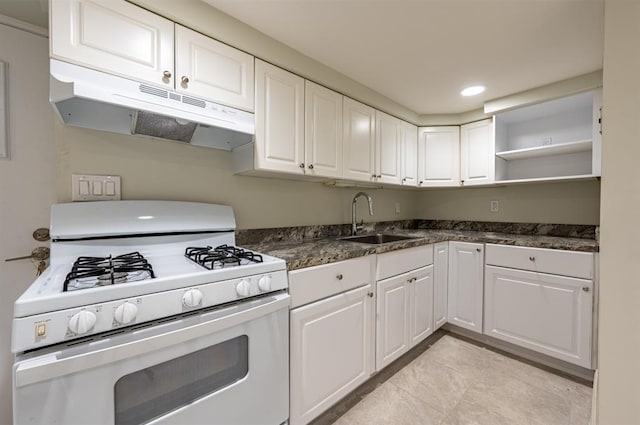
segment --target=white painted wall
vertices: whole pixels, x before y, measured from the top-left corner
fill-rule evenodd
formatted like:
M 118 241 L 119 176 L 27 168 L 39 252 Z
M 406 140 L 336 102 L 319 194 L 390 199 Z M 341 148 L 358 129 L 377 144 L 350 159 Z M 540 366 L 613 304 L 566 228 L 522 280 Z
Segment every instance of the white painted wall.
M 599 224 L 600 186 L 598 181 L 552 183 L 483 188 L 460 188 L 441 190 L 428 190 L 420 193 L 417 208 L 418 218 L 429 219 L 519 222 L 582 224 L 595 225 Z M 499 200 L 499 209 L 497 213 L 490 212 L 490 204 L 492 200 Z
M 5 263 L 4 258 L 27 255 L 37 246 L 47 246 L 32 239 L 32 233 L 36 227 L 49 227 L 49 207 L 55 200 L 55 147 L 52 135 L 53 112 L 48 102 L 48 42 L 46 38 L 5 26 L 0 23 L 0 59 L 9 63 L 9 136 L 10 160 L 0 160 L 0 424 L 12 423 L 11 398 L 11 371 L 13 356 L 10 351 L 10 340 L 14 301 L 34 279 L 36 269 L 30 260 Z
M 58 197 L 61 202 L 71 201 L 71 173 L 113 174 L 122 176 L 122 199 L 147 199 L 180 200 L 219 203 L 231 205 L 234 209 L 238 228 L 254 228 L 322 224 L 348 223 L 351 219 L 351 199 L 359 189 L 344 189 L 324 186 L 320 183 L 232 175 L 231 152 L 193 146 L 182 143 L 157 140 L 142 137 L 124 136 L 66 126 L 56 120 L 54 131 L 57 149 L 58 175 Z M 364 189 L 372 196 L 374 203 L 374 217 L 369 216 L 364 205 L 358 206 L 358 219 L 364 218 L 365 222 L 415 218 L 417 191 L 393 189 L 375 190 Z M 400 214 L 395 213 L 395 202 L 400 202 Z
M 640 283 L 638 261 L 640 257 L 639 229 L 640 207 L 640 180 L 637 174 L 640 162 L 640 49 L 640 2 L 625 0 L 607 0 L 605 4 L 605 27 L 603 113 L 601 233 L 599 322 L 599 381 L 597 399 L 598 425 L 640 424 Z

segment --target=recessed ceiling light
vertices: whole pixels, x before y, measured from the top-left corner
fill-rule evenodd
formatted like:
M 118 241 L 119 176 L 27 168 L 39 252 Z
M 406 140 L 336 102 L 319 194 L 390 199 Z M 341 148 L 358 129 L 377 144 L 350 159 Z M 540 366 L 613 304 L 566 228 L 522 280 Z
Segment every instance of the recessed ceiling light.
M 485 91 L 485 86 L 481 85 L 474 85 L 476 86 L 471 86 L 464 89 L 459 93 L 463 96 L 472 96 L 477 95 Z

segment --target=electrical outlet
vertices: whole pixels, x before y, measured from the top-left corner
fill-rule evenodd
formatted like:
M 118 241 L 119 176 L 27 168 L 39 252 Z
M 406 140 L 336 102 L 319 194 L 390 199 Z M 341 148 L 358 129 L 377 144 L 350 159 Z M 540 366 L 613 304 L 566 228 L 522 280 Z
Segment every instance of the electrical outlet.
M 80 175 L 72 174 L 72 201 L 92 201 L 117 200 L 121 200 L 121 184 L 119 176 L 89 175 Z
M 397 202 L 395 204 L 395 212 L 396 214 L 400 214 L 401 213 L 400 204 L 401 203 Z
M 494 200 L 490 201 L 490 212 L 499 212 L 499 201 L 497 200 Z
M 547 146 L 552 144 L 552 137 L 547 137 L 543 138 L 543 146 Z

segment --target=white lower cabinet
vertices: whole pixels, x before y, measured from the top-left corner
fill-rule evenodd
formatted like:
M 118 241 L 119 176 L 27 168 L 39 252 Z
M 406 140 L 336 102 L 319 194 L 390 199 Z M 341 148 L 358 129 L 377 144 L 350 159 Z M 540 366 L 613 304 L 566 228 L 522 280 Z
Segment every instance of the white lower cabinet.
M 483 305 L 483 269 L 484 265 L 483 244 L 462 242 L 449 242 L 448 307 L 448 322 L 452 324 L 475 332 L 482 333 Z
M 367 380 L 374 371 L 374 311 L 375 289 L 372 284 L 376 256 L 370 256 L 289 272 L 292 306 L 299 306 L 290 312 L 290 425 L 303 425 L 308 423 Z
M 376 326 L 376 371 L 381 370 L 428 336 L 433 333 L 433 245 L 417 247 L 394 251 L 377 255 L 376 274 L 377 285 Z
M 549 274 L 547 270 L 558 269 L 579 276 L 590 276 L 594 265 L 584 261 L 590 258 L 593 262 L 593 254 L 564 251 L 487 245 L 487 263 L 485 279 L 484 334 L 587 368 L 591 368 L 593 300 L 594 282 L 590 279 Z M 507 268 L 509 263 L 518 267 L 526 263 L 529 270 Z M 564 263 L 554 261 L 554 257 L 564 258 Z M 504 267 L 489 265 L 491 263 L 503 263 Z
M 434 304 L 433 310 L 434 316 L 433 322 L 435 331 L 448 322 L 447 321 L 448 269 L 449 242 L 441 242 L 434 245 L 434 294 L 433 298 Z
M 377 294 L 376 353 L 376 370 L 381 370 L 428 336 L 433 333 L 433 264 L 426 267 L 386 279 L 377 282 Z

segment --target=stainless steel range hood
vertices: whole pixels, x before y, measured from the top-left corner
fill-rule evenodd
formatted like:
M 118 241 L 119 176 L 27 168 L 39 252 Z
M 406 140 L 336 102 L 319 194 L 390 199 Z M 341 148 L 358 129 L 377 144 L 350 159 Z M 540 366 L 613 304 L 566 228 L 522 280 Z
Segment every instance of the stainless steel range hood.
M 227 150 L 231 150 L 252 141 L 255 130 L 254 114 L 187 95 L 60 61 L 51 58 L 50 65 L 50 100 L 59 118 L 68 125 L 130 135 L 134 134 L 191 143 L 195 145 Z

